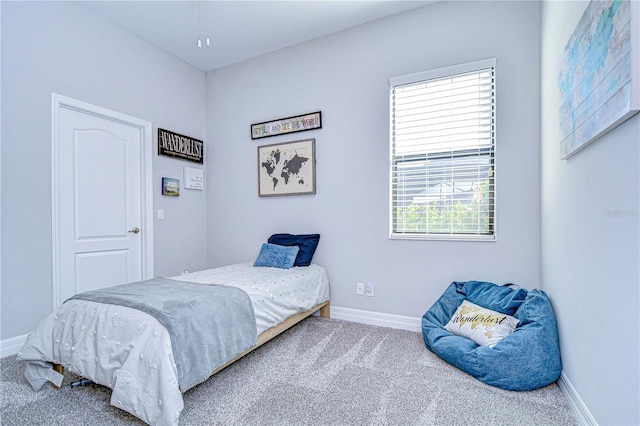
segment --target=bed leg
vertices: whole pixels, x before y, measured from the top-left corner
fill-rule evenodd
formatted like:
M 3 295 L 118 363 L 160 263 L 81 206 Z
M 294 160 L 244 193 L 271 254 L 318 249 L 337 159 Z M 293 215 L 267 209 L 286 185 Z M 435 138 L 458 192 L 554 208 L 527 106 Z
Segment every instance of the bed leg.
M 320 317 L 325 318 L 330 318 L 330 304 L 327 304 L 321 308 L 320 311 Z
M 64 367 L 60 364 L 54 364 L 53 367 L 54 370 L 59 373 L 63 375 L 64 375 Z M 51 383 L 51 385 L 54 389 L 59 390 L 60 388 L 61 387 L 54 385 L 56 384 Z

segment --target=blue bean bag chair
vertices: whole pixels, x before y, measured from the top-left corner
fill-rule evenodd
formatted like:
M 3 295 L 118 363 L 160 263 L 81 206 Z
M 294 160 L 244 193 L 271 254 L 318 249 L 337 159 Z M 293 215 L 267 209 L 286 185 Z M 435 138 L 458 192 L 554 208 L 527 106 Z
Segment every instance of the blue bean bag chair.
M 471 281 L 467 282 L 453 282 L 439 299 L 422 317 L 422 331 L 425 344 L 428 349 L 450 364 L 457 367 L 485 383 L 507 390 L 525 391 L 540 388 L 556 381 L 560 376 L 562 368 L 556 319 L 550 302 L 545 292 L 540 290 L 512 289 L 509 285 L 501 286 L 486 282 Z M 450 333 L 445 326 L 465 299 L 482 307 L 515 317 L 519 322 L 515 330 L 492 348 L 478 344 L 471 339 Z

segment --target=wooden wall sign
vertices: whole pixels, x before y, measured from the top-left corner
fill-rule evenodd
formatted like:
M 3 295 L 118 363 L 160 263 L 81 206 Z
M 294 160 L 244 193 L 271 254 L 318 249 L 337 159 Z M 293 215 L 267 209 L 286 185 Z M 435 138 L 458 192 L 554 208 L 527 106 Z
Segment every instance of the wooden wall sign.
M 158 129 L 158 155 L 162 155 L 175 157 L 202 164 L 203 162 L 203 154 L 204 148 L 203 141 L 173 132 L 159 128 Z
M 259 123 L 251 125 L 251 139 L 257 139 L 272 136 L 322 128 L 321 111 L 293 117 L 284 118 L 272 121 Z
M 564 49 L 559 62 L 558 82 L 560 91 L 560 104 L 559 119 L 561 136 L 560 147 L 561 159 L 567 159 L 626 120 L 640 111 L 640 1 L 603 1 L 591 0 Z

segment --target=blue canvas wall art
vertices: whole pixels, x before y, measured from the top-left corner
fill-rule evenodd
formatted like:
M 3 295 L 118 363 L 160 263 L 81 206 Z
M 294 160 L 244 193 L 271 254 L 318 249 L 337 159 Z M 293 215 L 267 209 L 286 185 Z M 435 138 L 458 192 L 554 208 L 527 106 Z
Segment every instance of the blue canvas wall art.
M 622 0 L 592 1 L 588 5 L 582 17 L 565 47 L 559 61 L 560 124 L 561 136 L 560 149 L 562 158 L 568 158 L 636 113 L 640 108 L 640 91 L 638 87 L 640 76 L 639 57 L 640 21 L 638 17 L 638 9 L 640 5 L 637 1 Z

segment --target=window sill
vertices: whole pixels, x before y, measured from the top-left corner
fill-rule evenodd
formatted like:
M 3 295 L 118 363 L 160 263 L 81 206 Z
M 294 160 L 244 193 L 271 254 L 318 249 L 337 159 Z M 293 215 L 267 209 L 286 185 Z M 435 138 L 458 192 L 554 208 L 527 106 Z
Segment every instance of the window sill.
M 388 239 L 395 240 L 410 240 L 445 241 L 487 242 L 495 242 L 497 239 L 495 232 L 493 235 L 458 235 L 444 234 L 440 235 L 434 234 L 427 235 L 423 234 L 391 234 Z

